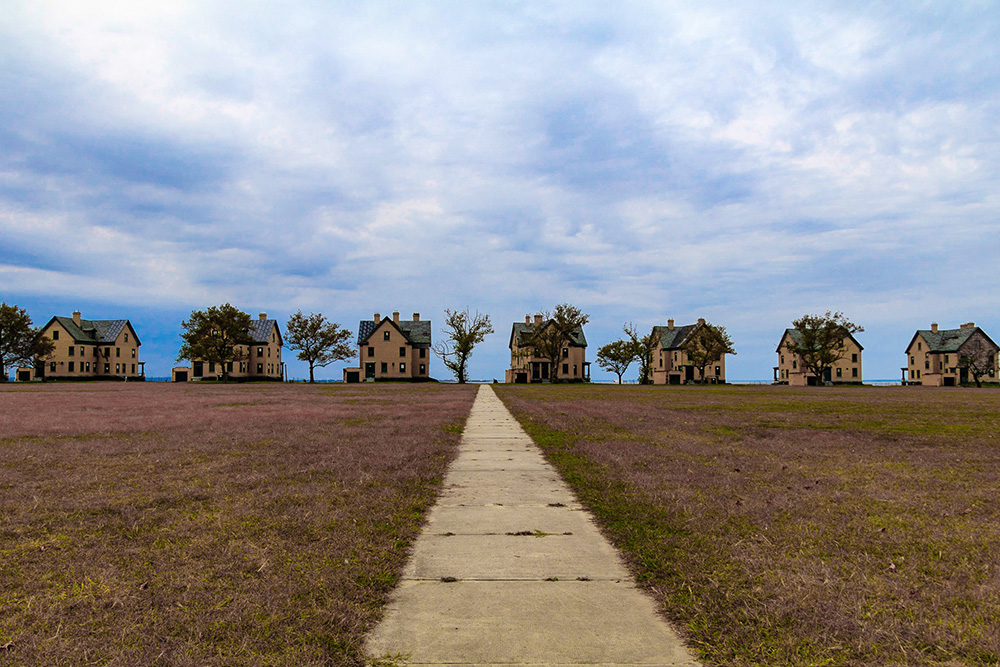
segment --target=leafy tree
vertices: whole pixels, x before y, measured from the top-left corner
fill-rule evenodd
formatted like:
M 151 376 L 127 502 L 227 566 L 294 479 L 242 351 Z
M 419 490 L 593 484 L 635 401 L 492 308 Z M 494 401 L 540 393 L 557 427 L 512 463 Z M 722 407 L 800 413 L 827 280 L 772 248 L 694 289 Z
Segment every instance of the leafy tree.
M 244 352 L 236 346 L 253 344 L 250 334 L 251 316 L 228 303 L 221 306 L 213 306 L 204 311 L 194 310 L 188 320 L 182 322 L 183 331 L 181 335 L 183 342 L 176 360 L 200 360 L 221 365 L 224 381 L 228 380 L 229 373 L 227 363 L 244 359 Z
M 31 318 L 25 310 L 15 305 L 10 305 L 0 301 L 0 382 L 7 382 L 9 374 L 9 369 L 16 366 L 30 364 L 36 359 L 43 359 L 49 356 L 54 349 L 54 343 L 47 337 L 41 335 L 40 329 L 34 328 Z
M 463 311 L 453 311 L 446 309 L 445 329 L 441 331 L 446 335 L 446 340 L 433 348 L 435 354 L 441 358 L 446 367 L 454 373 L 458 383 L 463 384 L 468 381 L 468 361 L 476 345 L 484 340 L 486 335 L 495 333 L 488 315 L 477 312 L 473 315 L 468 308 Z
M 982 378 L 990 373 L 996 366 L 995 361 L 996 349 L 992 346 L 981 336 L 976 335 L 971 338 L 960 348 L 958 366 L 962 368 L 966 368 L 973 379 L 977 387 L 982 387 Z
M 640 384 L 652 384 L 652 376 L 651 372 L 652 368 L 653 354 L 660 341 L 658 337 L 652 333 L 640 337 L 637 330 L 633 324 L 630 322 L 623 325 L 623 329 L 627 336 L 634 350 L 634 354 L 639 363 L 639 375 L 638 380 Z
M 821 382 L 830 368 L 846 354 L 845 338 L 851 334 L 864 331 L 862 327 L 851 322 L 840 312 L 827 312 L 823 315 L 804 315 L 791 323 L 798 334 L 798 340 L 793 339 L 786 345 L 789 352 L 799 356 L 804 367 Z
M 699 384 L 705 381 L 705 370 L 708 365 L 718 362 L 724 354 L 736 354 L 731 338 L 724 327 L 705 322 L 704 324 L 700 324 L 689 334 L 682 347 L 687 356 L 688 361 L 699 370 Z
M 618 383 L 622 385 L 622 376 L 637 357 L 635 345 L 631 341 L 623 340 L 617 340 L 600 347 L 596 359 L 599 366 L 618 375 Z
M 556 306 L 555 310 L 551 313 L 543 311 L 540 323 L 534 325 L 532 330 L 528 335 L 524 345 L 534 348 L 535 355 L 548 360 L 550 364 L 550 382 L 558 382 L 558 365 L 563 348 L 569 344 L 575 332 L 589 321 L 589 315 L 585 314 L 577 307 L 565 303 Z
M 353 335 L 350 330 L 340 328 L 339 323 L 329 322 L 320 312 L 306 316 L 300 310 L 291 316 L 286 326 L 286 339 L 288 348 L 298 351 L 297 358 L 309 364 L 309 382 L 314 383 L 314 367 L 325 367 L 336 361 L 350 359 L 355 356 L 355 350 L 349 342 Z

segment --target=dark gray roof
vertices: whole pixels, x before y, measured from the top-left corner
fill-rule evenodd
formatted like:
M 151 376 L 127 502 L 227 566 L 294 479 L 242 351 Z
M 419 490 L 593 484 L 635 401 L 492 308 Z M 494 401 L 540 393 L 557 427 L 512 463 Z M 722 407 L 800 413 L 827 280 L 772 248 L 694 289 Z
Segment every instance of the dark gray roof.
M 801 332 L 795 328 L 788 328 L 784 331 L 796 345 L 802 345 L 802 339 Z M 847 336 L 858 346 L 859 350 L 864 350 L 863 346 L 850 334 Z M 784 334 L 776 349 L 776 353 L 780 351 L 782 341 L 784 340 Z
M 142 345 L 128 320 L 81 320 L 79 326 L 72 318 L 57 316 L 49 322 L 56 321 L 73 337 L 74 341 L 79 343 L 106 344 L 114 343 L 123 329 L 127 327 L 131 330 L 136 340 L 137 344 Z
M 517 336 L 518 345 L 521 345 L 534 330 L 534 325 L 522 322 L 515 322 L 512 327 L 511 344 L 514 340 L 514 336 Z M 570 337 L 569 345 L 575 347 L 587 347 L 587 342 L 582 327 L 577 327 L 572 333 Z M 549 319 L 546 323 L 546 326 L 553 321 Z
M 380 325 L 387 322 L 395 326 L 414 347 L 430 347 L 432 340 L 431 320 L 400 320 L 396 322 L 386 316 L 377 325 L 372 319 L 359 321 L 358 345 L 363 345 Z
M 919 330 L 915 333 L 920 336 L 927 342 L 930 352 L 936 353 L 941 352 L 958 352 L 960 347 L 966 343 L 978 330 L 990 343 L 994 343 L 982 330 L 977 327 L 963 329 L 952 329 L 944 330 L 940 329 L 936 332 L 929 330 Z
M 653 335 L 659 338 L 661 349 L 671 350 L 681 348 L 690 334 L 698 327 L 698 324 L 686 325 L 670 329 L 666 326 L 653 326 Z
M 270 337 L 273 327 L 277 327 L 277 321 L 268 319 L 262 320 L 252 320 L 249 331 L 253 344 L 266 344 L 270 342 Z M 282 342 L 280 331 L 280 327 L 278 327 L 278 342 Z

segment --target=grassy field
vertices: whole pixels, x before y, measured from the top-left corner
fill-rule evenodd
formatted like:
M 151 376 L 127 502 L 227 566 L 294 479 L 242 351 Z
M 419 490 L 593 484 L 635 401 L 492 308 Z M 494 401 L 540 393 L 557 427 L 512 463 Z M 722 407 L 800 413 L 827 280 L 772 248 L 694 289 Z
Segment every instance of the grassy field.
M 385 385 L 373 386 L 96 384 L 0 385 L 0 665 L 360 665 L 363 634 L 374 625 L 407 557 L 407 548 L 437 491 L 474 397 L 474 387 Z
M 607 536 L 620 548 L 633 572 L 709 665 L 997 665 L 1000 661 L 1000 391 L 920 388 L 655 387 L 568 386 L 498 387 L 498 392 L 601 523 Z

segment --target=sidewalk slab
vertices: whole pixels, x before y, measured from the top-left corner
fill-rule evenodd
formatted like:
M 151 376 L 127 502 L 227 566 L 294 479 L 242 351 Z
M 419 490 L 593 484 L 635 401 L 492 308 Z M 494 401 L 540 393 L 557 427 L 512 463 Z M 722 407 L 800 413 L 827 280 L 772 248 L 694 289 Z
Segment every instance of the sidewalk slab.
M 698 663 L 658 612 L 652 600 L 637 589 L 614 548 L 605 539 L 570 490 L 495 395 L 490 385 L 481 386 L 466 424 L 458 455 L 449 469 L 438 502 L 431 511 L 382 622 L 369 637 L 366 649 L 370 657 L 405 654 L 405 665 L 491 667 L 559 667 L 604 665 L 608 667 L 662 666 L 695 667 Z

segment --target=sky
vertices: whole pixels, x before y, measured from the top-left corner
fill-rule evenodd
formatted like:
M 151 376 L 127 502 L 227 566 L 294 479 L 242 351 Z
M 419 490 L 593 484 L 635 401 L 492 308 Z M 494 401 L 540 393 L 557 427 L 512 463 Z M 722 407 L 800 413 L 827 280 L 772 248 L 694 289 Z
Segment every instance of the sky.
M 730 380 L 771 380 L 780 333 L 802 314 L 840 311 L 862 327 L 865 379 L 897 379 L 915 329 L 975 322 L 999 341 L 1000 123 L 1000 7 L 993 0 L 924 2 L 383 2 L 101 2 L 4 0 L 0 31 L 0 299 L 26 308 L 38 326 L 54 315 L 133 321 L 148 376 L 167 376 L 180 346 L 180 324 L 193 310 L 226 303 L 285 322 L 294 311 L 318 312 L 356 332 L 360 320 L 397 311 L 432 320 L 438 342 L 445 309 L 487 312 L 497 331 L 473 352 L 471 377 L 503 379 L 512 322 L 571 302 L 590 315 L 588 360 L 629 321 L 645 332 L 670 318 L 683 325 L 703 317 L 728 329 L 737 349 L 726 365 Z M 307 367 L 285 351 L 291 377 L 307 377 Z M 317 372 L 319 378 L 341 378 L 342 362 Z M 431 361 L 432 376 L 448 378 L 442 363 Z M 595 381 L 614 377 L 592 364 Z

